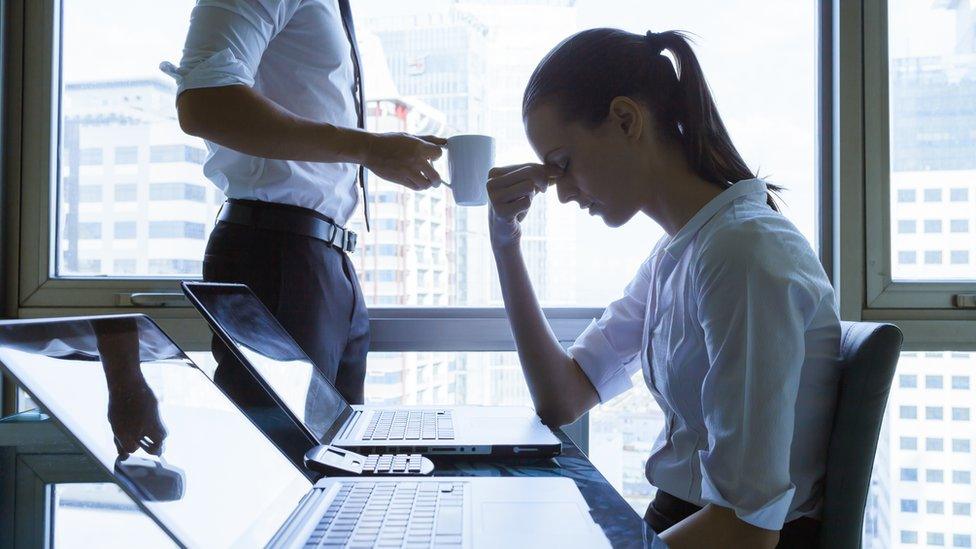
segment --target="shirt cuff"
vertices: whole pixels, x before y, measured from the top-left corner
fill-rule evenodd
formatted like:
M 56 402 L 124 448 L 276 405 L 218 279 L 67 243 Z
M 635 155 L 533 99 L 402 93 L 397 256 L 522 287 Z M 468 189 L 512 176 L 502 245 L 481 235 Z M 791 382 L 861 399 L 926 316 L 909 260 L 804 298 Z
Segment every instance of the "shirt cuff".
M 790 483 L 788 488 L 770 499 L 758 509 L 745 509 L 727 499 L 717 487 L 710 477 L 703 460 L 705 452 L 699 452 L 701 463 L 701 498 L 703 502 L 725 507 L 733 510 L 739 519 L 757 527 L 769 530 L 778 531 L 782 529 L 789 511 L 797 487 Z
M 254 83 L 254 78 L 247 66 L 237 58 L 228 47 L 223 50 L 214 54 L 197 64 L 187 67 L 182 66 L 178 67 L 169 62 L 162 62 L 159 67 L 161 71 L 174 78 L 178 86 L 177 95 L 189 89 L 217 87 L 242 84 L 251 87 Z
M 606 402 L 631 388 L 632 383 L 624 365 L 595 320 L 594 320 L 575 341 L 568 352 L 575 359 L 598 393 L 601 403 Z

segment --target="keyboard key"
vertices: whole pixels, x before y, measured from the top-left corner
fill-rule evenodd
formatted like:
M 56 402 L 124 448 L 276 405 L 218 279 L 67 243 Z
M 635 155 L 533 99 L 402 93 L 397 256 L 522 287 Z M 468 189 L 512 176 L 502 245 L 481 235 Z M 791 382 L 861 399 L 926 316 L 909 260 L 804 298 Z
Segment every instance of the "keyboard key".
M 439 510 L 436 521 L 435 533 L 439 536 L 442 535 L 460 535 L 462 532 L 462 509 L 458 508 L 443 508 Z

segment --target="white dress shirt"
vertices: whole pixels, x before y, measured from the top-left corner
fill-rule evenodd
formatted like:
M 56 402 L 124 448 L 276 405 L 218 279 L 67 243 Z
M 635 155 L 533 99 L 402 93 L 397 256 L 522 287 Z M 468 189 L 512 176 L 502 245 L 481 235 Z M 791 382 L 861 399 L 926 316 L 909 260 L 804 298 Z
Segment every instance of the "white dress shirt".
M 250 86 L 267 98 L 298 116 L 343 127 L 357 127 L 354 67 L 351 48 L 336 0 L 200 0 L 193 10 L 180 67 L 165 62 L 159 67 L 177 81 L 179 94 L 188 89 L 240 85 Z M 247 155 L 208 141 L 209 154 L 203 171 L 229 198 L 252 199 L 294 205 L 316 210 L 344 226 L 358 203 L 356 180 L 358 165 L 343 163 L 321 163 L 266 159 Z
M 570 351 L 605 402 L 631 387 L 630 376 L 641 368 L 648 387 L 667 418 L 645 467 L 649 483 L 672 495 L 698 505 L 713 504 L 732 509 L 741 520 L 763 528 L 779 530 L 785 522 L 802 516 L 819 517 L 827 450 L 839 378 L 838 362 L 840 327 L 832 288 L 814 251 L 793 224 L 766 205 L 766 183 L 755 179 L 738 182 L 708 203 L 675 236 L 662 238 L 622 296 L 581 334 Z

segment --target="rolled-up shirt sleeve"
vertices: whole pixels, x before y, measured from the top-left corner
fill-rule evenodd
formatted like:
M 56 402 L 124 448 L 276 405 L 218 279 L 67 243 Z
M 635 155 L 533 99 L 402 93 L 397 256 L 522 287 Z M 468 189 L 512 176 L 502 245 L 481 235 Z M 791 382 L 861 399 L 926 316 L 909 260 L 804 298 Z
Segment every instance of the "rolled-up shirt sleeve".
M 238 85 L 253 86 L 258 65 L 269 43 L 287 23 L 299 4 L 299 0 L 201 0 L 193 9 L 182 58 L 178 67 L 169 62 L 160 63 L 160 69 L 175 79 L 178 87 L 177 95 L 189 89 Z
M 702 411 L 708 434 L 708 448 L 699 452 L 702 501 L 732 509 L 741 520 L 764 529 L 781 530 L 796 490 L 790 476 L 790 456 L 794 430 L 795 407 L 805 352 L 805 331 L 815 309 L 815 299 L 790 264 L 791 250 L 775 240 L 775 236 L 759 231 L 747 234 L 736 231 L 702 251 L 700 263 L 693 276 L 699 304 L 698 315 L 704 334 L 709 364 L 701 389 Z
M 651 279 L 652 259 L 647 259 L 635 277 L 626 288 L 624 296 L 608 306 L 599 320 L 594 320 L 583 332 L 569 349 L 569 353 L 579 365 L 597 391 L 601 402 L 605 402 L 631 388 L 631 376 L 642 367 L 638 355 L 642 347 L 646 308 Z

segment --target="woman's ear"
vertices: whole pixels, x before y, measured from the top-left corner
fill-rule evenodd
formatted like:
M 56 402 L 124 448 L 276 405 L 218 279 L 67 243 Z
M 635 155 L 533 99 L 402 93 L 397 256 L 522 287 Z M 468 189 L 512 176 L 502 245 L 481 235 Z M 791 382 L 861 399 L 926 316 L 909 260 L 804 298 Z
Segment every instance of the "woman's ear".
M 620 96 L 613 99 L 610 106 L 610 120 L 615 129 L 621 131 L 628 140 L 639 140 L 642 134 L 645 125 L 644 112 L 636 102 L 628 97 Z

